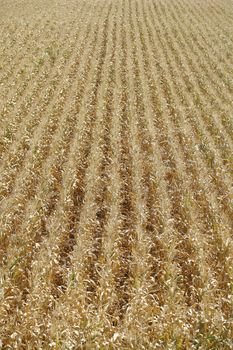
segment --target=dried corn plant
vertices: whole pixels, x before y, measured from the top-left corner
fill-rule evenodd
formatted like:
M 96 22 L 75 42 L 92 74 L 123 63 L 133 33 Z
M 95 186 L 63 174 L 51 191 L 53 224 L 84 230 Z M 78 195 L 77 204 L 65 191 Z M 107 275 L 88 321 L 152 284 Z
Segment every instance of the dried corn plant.
M 210 350 L 233 349 L 233 209 L 232 205 L 233 153 L 233 82 L 232 78 L 233 56 L 233 2 L 228 0 L 0 0 L 0 349 L 143 349 L 191 349 Z

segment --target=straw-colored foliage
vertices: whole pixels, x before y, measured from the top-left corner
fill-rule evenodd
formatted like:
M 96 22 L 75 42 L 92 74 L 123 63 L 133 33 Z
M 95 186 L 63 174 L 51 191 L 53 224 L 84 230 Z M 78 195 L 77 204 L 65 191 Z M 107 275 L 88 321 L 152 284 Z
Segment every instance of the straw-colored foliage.
M 233 243 L 232 238 L 233 120 L 233 1 L 228 0 L 0 0 L 0 349 L 120 349 L 124 350 L 135 349 L 189 349 L 210 350 L 233 349 Z

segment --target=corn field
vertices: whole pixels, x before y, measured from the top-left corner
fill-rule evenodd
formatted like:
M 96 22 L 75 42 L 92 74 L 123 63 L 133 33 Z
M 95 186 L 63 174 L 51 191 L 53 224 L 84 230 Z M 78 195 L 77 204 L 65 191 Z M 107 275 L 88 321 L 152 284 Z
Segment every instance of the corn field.
M 0 0 L 0 349 L 74 349 L 123 350 L 138 349 L 180 350 L 185 349 L 213 350 L 233 349 L 233 151 L 233 1 L 226 0 Z

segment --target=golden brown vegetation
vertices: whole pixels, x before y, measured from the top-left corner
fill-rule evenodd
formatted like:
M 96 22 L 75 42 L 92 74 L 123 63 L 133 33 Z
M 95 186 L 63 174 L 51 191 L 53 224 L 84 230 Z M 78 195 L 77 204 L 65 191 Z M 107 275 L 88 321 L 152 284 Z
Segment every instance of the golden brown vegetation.
M 230 0 L 0 0 L 0 274 L 0 349 L 233 349 L 233 274 L 232 214 L 233 142 L 232 123 L 233 103 L 233 4 Z

